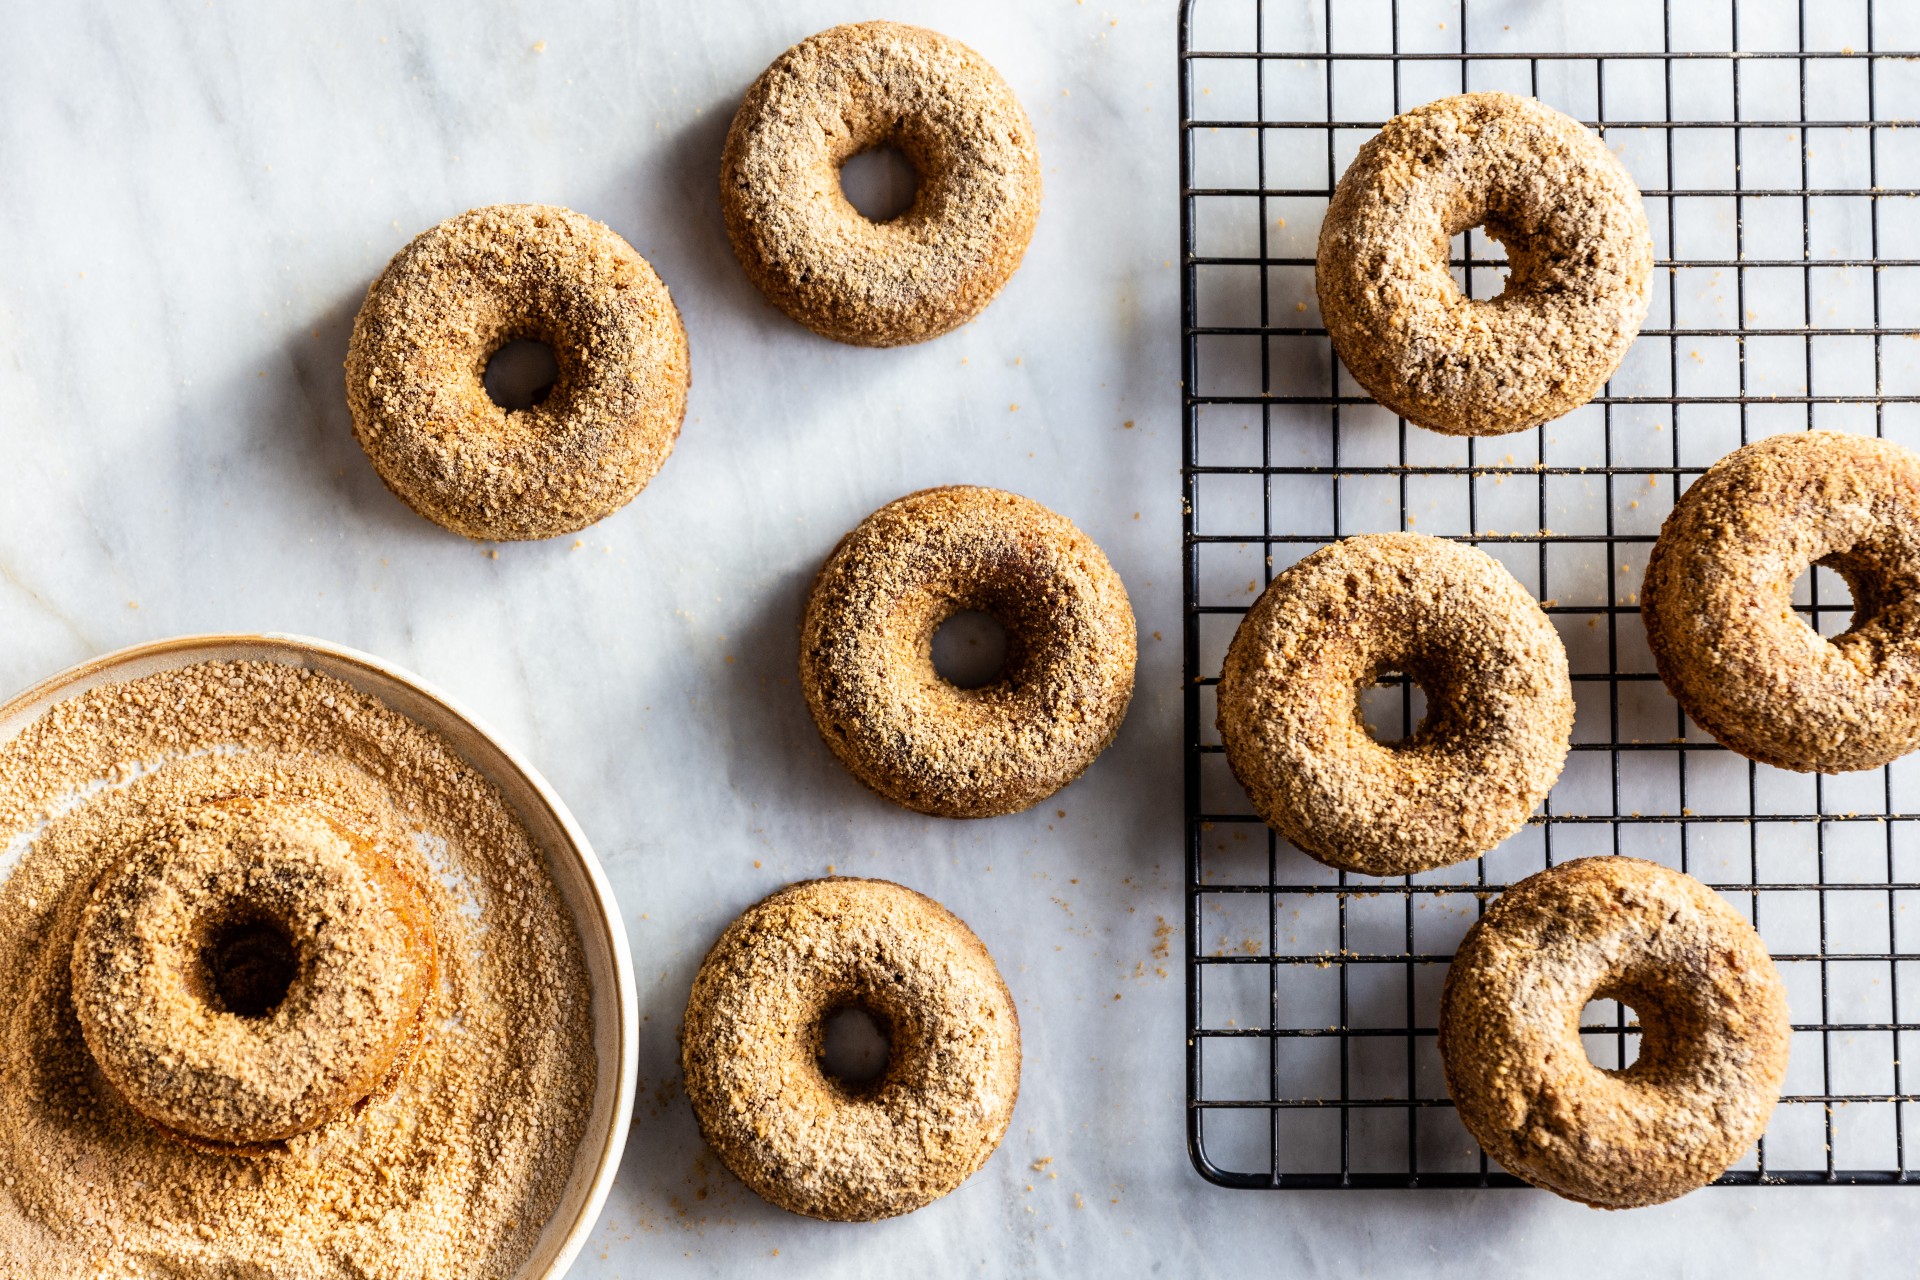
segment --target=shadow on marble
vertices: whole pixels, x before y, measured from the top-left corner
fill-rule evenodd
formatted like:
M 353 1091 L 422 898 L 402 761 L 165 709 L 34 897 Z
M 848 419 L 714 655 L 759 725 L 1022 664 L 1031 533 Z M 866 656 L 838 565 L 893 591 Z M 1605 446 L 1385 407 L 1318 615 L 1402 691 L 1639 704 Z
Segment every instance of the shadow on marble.
M 414 513 L 385 487 L 355 437 L 346 399 L 344 365 L 354 319 L 365 296 L 365 285 L 358 285 L 313 317 L 285 355 L 293 374 L 279 389 L 282 403 L 263 417 L 260 429 L 288 459 L 290 470 L 299 474 L 315 490 L 332 496 L 336 518 L 376 527 L 380 533 L 416 537 L 429 530 L 441 537 L 455 538 Z
M 686 1000 L 697 968 L 713 939 L 702 939 L 699 948 L 678 948 L 660 980 L 643 996 L 639 1076 L 633 1120 L 618 1179 L 616 1199 L 628 1214 L 636 1214 L 643 1231 L 672 1229 L 704 1234 L 706 1229 L 790 1220 L 790 1215 L 757 1197 L 726 1168 L 701 1135 L 685 1094 L 679 1058 L 679 1038 Z
M 697 398 L 704 377 L 721 377 L 721 371 L 701 367 L 710 346 L 703 333 L 705 314 L 718 307 L 755 318 L 756 329 L 791 325 L 753 288 L 734 257 L 719 208 L 717 172 L 730 114 L 714 113 L 678 133 L 661 160 L 656 153 L 638 158 L 600 194 L 578 203 L 583 213 L 617 226 L 637 224 L 643 234 L 633 236 L 665 280 L 687 324 L 696 373 L 692 392 Z M 344 364 L 354 319 L 365 296 L 365 283 L 359 283 L 314 317 L 284 354 L 292 370 L 270 411 L 263 416 L 261 432 L 288 455 L 292 470 L 307 477 L 313 489 L 328 493 L 338 515 L 414 541 L 458 538 L 413 513 L 381 481 L 354 437 L 344 389 Z M 249 386 L 250 373 L 240 371 L 234 384 L 218 390 L 217 400 Z M 714 316 L 715 327 L 736 322 L 738 315 Z M 697 400 L 689 407 L 689 423 L 698 409 Z M 659 181 L 664 166 L 670 180 Z
M 719 202 L 719 175 L 722 150 L 732 114 L 730 109 L 707 113 L 676 133 L 664 148 L 644 151 L 628 159 L 620 174 L 592 196 L 592 204 L 581 210 L 618 228 L 631 227 L 635 233 L 627 237 L 661 274 L 687 324 L 694 365 L 693 394 L 699 396 L 703 379 L 737 375 L 741 371 L 714 369 L 704 359 L 720 347 L 705 341 L 709 323 L 714 331 L 744 323 L 750 327 L 742 336 L 749 344 L 777 336 L 793 323 L 771 306 L 748 279 L 731 248 Z M 736 339 L 726 346 L 743 350 Z
M 729 769 L 739 786 L 750 786 L 775 812 L 784 812 L 809 825 L 823 817 L 864 810 L 881 819 L 907 812 L 857 781 L 821 739 L 801 689 L 798 670 L 801 620 L 819 566 L 833 548 L 831 542 L 822 544 L 817 562 L 810 556 L 799 569 L 787 573 L 759 599 L 747 627 L 730 640 L 732 662 L 724 668 L 727 677 L 711 690 L 726 728 Z

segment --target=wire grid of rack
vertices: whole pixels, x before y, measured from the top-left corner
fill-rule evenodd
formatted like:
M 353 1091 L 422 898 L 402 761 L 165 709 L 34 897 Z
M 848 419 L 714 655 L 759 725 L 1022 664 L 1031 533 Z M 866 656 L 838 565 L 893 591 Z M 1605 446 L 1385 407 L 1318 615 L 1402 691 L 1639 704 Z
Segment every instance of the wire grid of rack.
M 1188 1104 L 1190 1156 L 1203 1177 L 1226 1186 L 1287 1188 L 1521 1186 L 1482 1154 L 1452 1113 L 1436 1050 L 1437 999 L 1454 946 L 1491 897 L 1527 874 L 1575 856 L 1628 852 L 1686 870 L 1715 887 L 1759 928 L 1787 980 L 1795 1030 L 1787 1089 L 1766 1136 L 1721 1184 L 1906 1184 L 1920 1018 L 1920 815 L 1909 806 L 1920 762 L 1827 778 L 1779 772 L 1728 753 L 1687 721 L 1655 675 L 1637 613 L 1640 569 L 1676 492 L 1738 444 L 1783 430 L 1838 427 L 1920 444 L 1920 131 L 1919 61 L 1920 16 L 1883 0 L 1742 0 L 1561 6 L 1463 0 L 1184 0 L 1180 22 Z M 1264 827 L 1228 771 L 1213 721 L 1219 663 L 1240 616 L 1275 572 L 1339 536 L 1404 527 L 1458 538 L 1489 551 L 1538 595 L 1567 643 L 1576 692 L 1575 744 L 1561 781 L 1527 828 L 1479 861 L 1382 882 L 1324 869 Z M 1634 349 L 1596 402 L 1532 433 L 1464 441 L 1411 428 L 1373 403 L 1339 366 L 1320 323 L 1311 280 L 1319 216 L 1354 149 L 1400 109 L 1470 88 L 1530 93 L 1597 128 L 1641 184 L 1657 247 L 1655 303 Z M 1583 1040 L 1601 1067 L 1629 1064 L 1638 1032 L 1628 1010 L 1597 1002 L 1583 1017 Z M 1424 707 L 1418 691 L 1397 677 L 1362 695 L 1363 715 L 1384 740 L 1405 735 Z M 1475 230 L 1455 239 L 1454 275 L 1468 296 L 1491 297 L 1502 279 L 1500 246 Z M 1820 567 L 1796 588 L 1796 607 L 1825 634 L 1845 630 L 1851 610 L 1844 584 Z

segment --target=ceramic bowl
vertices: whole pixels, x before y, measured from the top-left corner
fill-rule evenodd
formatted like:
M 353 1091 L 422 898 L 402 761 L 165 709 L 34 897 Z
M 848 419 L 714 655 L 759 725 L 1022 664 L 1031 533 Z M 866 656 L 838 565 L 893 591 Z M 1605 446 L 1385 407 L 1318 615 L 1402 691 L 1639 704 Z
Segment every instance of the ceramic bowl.
M 599 1081 L 592 1110 L 561 1200 L 517 1280 L 558 1280 L 576 1257 L 594 1226 L 614 1180 L 630 1124 L 637 1069 L 637 999 L 626 932 L 607 879 L 586 838 L 564 804 L 535 769 L 482 722 L 425 681 L 375 657 L 323 641 L 283 634 L 191 636 L 141 645 L 87 661 L 37 685 L 0 706 L 0 742 L 7 741 L 56 704 L 102 684 L 132 680 L 155 672 L 210 661 L 267 661 L 317 670 L 344 682 L 447 738 L 461 757 L 499 788 L 547 860 L 555 885 L 575 921 L 592 983 L 592 1020 Z

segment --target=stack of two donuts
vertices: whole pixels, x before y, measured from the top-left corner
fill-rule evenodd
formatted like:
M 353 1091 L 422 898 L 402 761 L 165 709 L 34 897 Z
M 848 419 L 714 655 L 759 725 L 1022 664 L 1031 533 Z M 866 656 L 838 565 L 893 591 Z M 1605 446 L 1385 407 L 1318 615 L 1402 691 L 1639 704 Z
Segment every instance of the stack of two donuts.
M 424 1038 L 439 965 L 431 911 L 390 837 L 361 830 L 327 808 L 297 799 L 241 796 L 193 807 L 142 832 L 98 876 L 76 929 L 70 962 L 72 1007 L 95 1062 L 114 1091 L 165 1135 L 211 1154 L 263 1157 L 397 1089 Z

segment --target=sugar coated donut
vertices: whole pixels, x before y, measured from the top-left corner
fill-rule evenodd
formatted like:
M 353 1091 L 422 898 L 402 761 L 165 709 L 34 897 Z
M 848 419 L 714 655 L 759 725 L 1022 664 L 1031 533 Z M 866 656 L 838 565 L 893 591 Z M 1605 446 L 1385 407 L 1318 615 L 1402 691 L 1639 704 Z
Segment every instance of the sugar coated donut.
M 1005 1133 L 1019 1088 L 1020 1028 L 1013 1002 L 987 950 L 964 923 L 936 902 L 894 883 L 834 877 L 791 885 L 753 906 L 727 927 L 696 975 L 685 1018 L 682 1055 L 687 1092 L 704 1136 L 731 1170 L 759 1195 L 792 1212 L 829 1220 L 866 1221 L 911 1212 L 953 1191 L 989 1158 Z M 849 1006 L 865 1010 L 889 1036 L 888 1063 L 879 1078 L 861 1083 L 843 1082 L 822 1070 L 823 1022 L 830 1013 Z
M 1445 978 L 1438 1042 L 1448 1088 L 1464 1123 L 1489 1156 L 1512 1173 L 1564 1197 L 1602 1208 L 1628 1208 L 1665 1202 L 1709 1183 L 1741 1156 L 1763 1132 L 1784 1084 L 1791 1032 L 1783 982 L 1759 937 L 1739 913 L 1697 879 L 1652 863 L 1613 855 L 1576 860 L 1531 876 L 1508 890 L 1467 933 Z M 1638 1059 L 1621 1071 L 1596 1067 L 1583 1047 L 1579 1029 L 1584 1005 L 1594 999 L 1617 1000 L 1636 1012 L 1640 1029 Z
M 250 1154 L 319 1125 L 381 1088 L 417 1045 L 419 1012 L 435 977 L 435 950 L 427 906 L 416 887 L 384 851 L 327 814 L 304 805 L 240 799 L 190 810 L 111 865 L 96 883 L 79 925 L 70 963 L 74 1007 L 83 1035 L 104 1077 L 129 1104 L 161 1129 L 190 1142 Z
M 1420 426 L 1456 435 L 1494 435 L 1533 427 L 1590 401 L 1616 369 L 1649 310 L 1653 247 L 1640 193 L 1625 169 L 1590 131 L 1534 99 L 1486 91 L 1445 98 L 1397 116 L 1362 148 L 1337 185 L 1317 242 L 1316 285 L 1322 313 L 1338 355 L 1362 386 L 1382 404 Z M 1491 300 L 1465 298 L 1450 270 L 1450 237 L 1477 225 L 1505 247 L 1510 270 L 1505 288 Z
M 1021 811 L 1060 790 L 1086 769 L 1114 738 L 1131 698 L 1136 652 L 1135 624 L 1125 588 L 1098 547 L 1066 519 L 1015 493 L 969 486 L 921 490 L 879 509 L 842 540 L 818 575 L 804 613 L 800 657 L 802 689 L 824 742 L 859 780 L 894 802 L 923 813 L 960 819 Z M 938 675 L 931 658 L 931 638 L 942 623 L 962 610 L 982 610 L 1007 630 L 1006 658 L 996 680 L 978 688 L 960 688 Z
M 839 342 L 880 347 L 925 341 L 963 325 L 987 306 L 1019 266 L 1038 217 L 1042 176 L 1031 124 L 1012 91 L 980 55 L 959 42 L 932 31 L 891 22 L 863 22 L 822 31 L 783 53 L 749 89 L 728 132 L 721 171 L 721 203 L 732 244 L 748 275 L 773 304 L 807 328 Z M 896 147 L 915 168 L 919 183 L 913 205 L 896 217 L 877 223 L 856 210 L 841 191 L 840 168 L 851 156 L 883 146 Z
M 1218 724 L 1230 766 L 1263 818 L 1302 850 L 1328 865 L 1376 877 L 1411 874 L 1477 856 L 1516 832 L 1553 785 L 1569 750 L 1573 706 L 1565 647 L 1537 603 L 1500 564 L 1479 550 L 1424 534 L 1361 535 L 1322 548 L 1277 576 L 1243 619 L 1228 649 L 1217 692 Z M 1427 694 L 1427 713 L 1409 738 L 1389 745 L 1372 738 L 1360 714 L 1359 691 L 1391 671 L 1405 673 Z
M 397 254 L 371 288 L 355 322 L 345 370 L 355 434 L 387 486 L 417 513 L 471 539 L 536 540 L 576 531 L 625 506 L 649 483 L 673 447 L 684 416 L 689 376 L 686 335 L 668 291 L 648 263 L 612 230 L 582 215 L 550 205 L 501 205 L 472 210 L 424 232 Z M 559 376 L 545 399 L 511 412 L 491 400 L 482 377 L 493 354 L 515 338 L 544 342 L 553 353 Z
M 1823 431 L 1770 437 L 1725 456 L 1679 497 L 1649 558 L 1641 600 L 1646 633 L 1661 676 L 1688 716 L 1724 745 L 1762 763 L 1810 773 L 1876 768 L 1920 747 L 1920 456 L 1882 439 Z M 1853 616 L 1845 633 L 1825 639 L 1793 611 L 1792 592 L 1797 578 L 1815 563 L 1834 569 L 1852 590 Z

